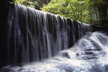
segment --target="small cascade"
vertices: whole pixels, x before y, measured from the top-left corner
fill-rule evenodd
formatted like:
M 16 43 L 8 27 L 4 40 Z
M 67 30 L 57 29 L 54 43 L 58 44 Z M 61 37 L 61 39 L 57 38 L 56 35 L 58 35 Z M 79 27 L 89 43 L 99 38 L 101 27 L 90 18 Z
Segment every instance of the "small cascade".
M 43 60 L 44 59 L 49 58 L 57 54 L 59 51 L 64 50 L 73 46 L 77 41 L 80 38 L 88 31 L 91 31 L 91 27 L 89 25 L 76 21 L 72 20 L 62 17 L 46 12 L 38 11 L 40 10 L 35 10 L 35 9 L 20 5 L 12 3 L 11 2 L 9 6 L 8 21 L 8 28 L 7 45 L 7 50 L 8 56 L 7 65 L 9 64 L 26 63 Z
M 60 51 L 59 52 L 56 56 L 53 57 L 40 62 L 33 62 L 28 64 L 20 65 L 21 64 L 17 65 L 10 65 L 3 67 L 0 71 L 1 72 L 108 72 L 108 32 L 94 32 L 92 33 L 90 32 L 88 33 L 77 42 L 72 48 Z

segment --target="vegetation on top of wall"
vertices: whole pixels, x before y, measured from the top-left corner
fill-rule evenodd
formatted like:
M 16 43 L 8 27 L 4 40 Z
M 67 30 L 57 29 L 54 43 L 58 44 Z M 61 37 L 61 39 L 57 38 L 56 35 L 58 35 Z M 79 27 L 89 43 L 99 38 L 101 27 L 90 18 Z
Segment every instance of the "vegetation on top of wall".
M 83 22 L 91 24 L 103 24 L 107 23 L 108 17 L 108 11 L 107 13 L 108 7 L 108 0 L 15 0 L 15 3 L 21 4 L 27 6 L 33 7 L 34 8 L 39 9 L 46 12 L 50 12 L 56 14 L 67 18 L 72 19 Z
M 35 8 L 40 10 L 41 7 L 43 7 L 43 4 L 47 4 L 52 0 L 14 0 L 15 3 L 27 6 Z
M 37 8 L 38 4 L 38 2 L 34 0 L 14 0 L 15 3 L 27 6 L 34 8 Z
M 53 13 L 67 18 L 72 19 L 83 22 L 89 23 L 90 19 L 90 17 L 88 13 L 89 13 L 88 8 L 87 0 L 52 0 L 48 5 L 44 5 L 44 7 L 40 9 L 43 9 L 41 10 L 48 12 L 46 11 Z

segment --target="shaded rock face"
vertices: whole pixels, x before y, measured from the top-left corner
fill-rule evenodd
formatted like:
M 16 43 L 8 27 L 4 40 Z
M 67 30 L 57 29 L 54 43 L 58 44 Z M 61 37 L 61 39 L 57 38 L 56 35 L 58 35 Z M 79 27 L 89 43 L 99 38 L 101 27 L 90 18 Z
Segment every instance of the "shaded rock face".
M 8 8 L 9 4 L 8 6 L 8 0 L 1 0 L 0 3 L 0 58 L 1 56 L 0 63 L 0 67 L 5 65 L 8 63 L 6 62 L 7 58 L 5 57 L 7 54 L 6 48 L 8 46 L 6 45 L 7 41 L 6 42 L 7 38 L 7 30 L 8 32 L 7 28 L 7 24 L 8 10 L 9 12 Z
M 0 72 L 108 72 L 108 60 L 107 62 L 108 58 L 108 37 L 107 32 L 95 32 L 93 33 L 88 33 L 75 44 L 72 48 L 65 50 L 59 52 L 56 56 L 49 59 L 47 59 L 41 62 L 35 62 L 27 64 L 19 65 L 21 64 L 17 65 L 11 65 L 4 67 L 0 70 Z

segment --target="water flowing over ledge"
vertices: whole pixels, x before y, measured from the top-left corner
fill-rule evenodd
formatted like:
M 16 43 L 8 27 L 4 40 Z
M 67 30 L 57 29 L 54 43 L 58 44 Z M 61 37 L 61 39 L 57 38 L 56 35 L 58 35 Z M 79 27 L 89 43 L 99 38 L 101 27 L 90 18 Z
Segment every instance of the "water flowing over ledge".
M 21 64 L 17 65 L 10 65 L 6 66 L 0 70 L 0 72 L 108 72 L 108 60 L 107 62 L 108 58 L 108 32 L 96 32 L 92 33 L 90 32 L 88 33 L 77 42 L 72 48 L 60 51 L 56 56 L 45 60 L 41 62 L 33 62 L 28 64 L 20 65 Z
M 7 55 L 7 60 L 6 65 L 10 64 L 25 63 L 37 61 L 39 61 L 43 59 L 49 58 L 57 54 L 59 50 L 60 51 L 71 47 L 76 43 L 76 41 L 84 35 L 87 31 L 91 31 L 91 27 L 89 25 L 72 20 L 62 17 L 46 12 L 39 11 L 32 8 L 31 8 L 24 6 L 12 3 L 11 2 L 9 6 L 8 21 L 8 29 L 7 40 L 7 49 L 6 47 Z

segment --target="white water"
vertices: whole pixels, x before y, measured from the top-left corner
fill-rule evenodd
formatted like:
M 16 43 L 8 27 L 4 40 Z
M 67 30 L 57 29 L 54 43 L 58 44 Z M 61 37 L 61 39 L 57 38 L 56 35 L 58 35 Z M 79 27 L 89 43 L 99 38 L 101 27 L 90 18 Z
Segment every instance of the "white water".
M 90 32 L 88 33 L 75 44 L 72 48 L 65 50 L 59 52 L 56 56 L 49 59 L 47 59 L 41 62 L 33 62 L 28 64 L 20 65 L 21 64 L 14 66 L 15 65 L 10 65 L 3 68 L 0 72 L 108 72 L 108 37 L 107 32 L 94 32 L 92 33 Z

